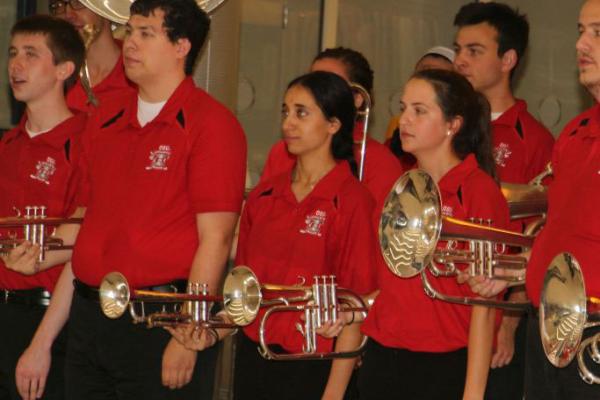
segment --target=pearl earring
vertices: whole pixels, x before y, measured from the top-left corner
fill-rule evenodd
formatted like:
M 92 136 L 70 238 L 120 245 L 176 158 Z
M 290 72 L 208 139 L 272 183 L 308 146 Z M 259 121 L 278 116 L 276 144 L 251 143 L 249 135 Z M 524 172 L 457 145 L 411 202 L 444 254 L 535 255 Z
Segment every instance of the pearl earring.
M 452 133 L 452 131 L 450 130 L 447 131 L 447 136 L 450 136 Z

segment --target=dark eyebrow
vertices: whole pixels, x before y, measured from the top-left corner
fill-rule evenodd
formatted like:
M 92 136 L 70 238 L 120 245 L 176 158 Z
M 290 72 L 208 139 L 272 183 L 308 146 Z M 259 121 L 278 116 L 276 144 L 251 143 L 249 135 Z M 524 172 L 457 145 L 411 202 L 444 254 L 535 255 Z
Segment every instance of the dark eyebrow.
M 135 27 L 133 26 L 128 22 L 126 24 L 126 28 L 130 29 L 131 30 L 142 30 L 155 32 L 156 31 L 153 26 L 149 25 L 140 25 Z

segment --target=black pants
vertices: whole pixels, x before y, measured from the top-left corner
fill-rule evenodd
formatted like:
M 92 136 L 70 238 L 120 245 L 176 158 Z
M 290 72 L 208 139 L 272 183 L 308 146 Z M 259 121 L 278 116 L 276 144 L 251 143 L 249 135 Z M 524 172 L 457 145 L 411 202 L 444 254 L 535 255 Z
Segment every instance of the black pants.
M 444 400 L 462 399 L 466 375 L 467 357 L 467 352 L 466 348 L 451 352 L 443 353 L 435 353 L 413 352 L 406 350 L 386 347 L 371 339 L 367 345 L 362 364 L 358 374 L 358 387 L 360 400 L 400 399 L 407 400 L 423 400 L 427 399 Z
M 13 304 L 0 304 L 0 319 L 2 326 L 0 330 L 0 400 L 20 400 L 21 398 L 18 394 L 15 379 L 15 372 L 17 361 L 28 346 L 46 310 L 45 306 Z M 44 393 L 42 398 L 48 400 L 60 400 L 64 398 L 64 368 L 66 344 L 66 336 L 64 329 L 54 342 L 51 353 L 52 359 Z
M 490 369 L 485 395 L 485 400 L 523 400 L 526 350 L 527 324 L 527 317 L 525 314 L 520 320 L 515 333 L 514 355 L 510 363 L 500 368 Z
M 320 399 L 326 385 L 332 361 L 321 360 L 299 361 L 274 361 L 264 359 L 257 350 L 258 344 L 252 341 L 240 331 L 236 351 L 234 381 L 234 400 L 303 400 Z M 281 347 L 277 346 L 271 346 L 276 352 L 281 352 Z
M 218 350 L 216 346 L 199 353 L 191 382 L 180 389 L 172 390 L 162 385 L 161 372 L 163 352 L 172 335 L 160 328 L 147 329 L 144 325 L 134 325 L 128 313 L 118 319 L 110 320 L 102 314 L 98 303 L 84 298 L 75 293 L 70 314 L 69 341 L 66 366 L 66 384 L 67 400 L 129 400 L 190 399 L 199 400 L 212 399 L 214 382 L 214 372 Z
M 555 368 L 547 359 L 543 350 L 539 329 L 537 312 L 532 311 L 528 318 L 525 388 L 526 400 L 581 400 L 600 399 L 600 385 L 588 385 L 579 376 L 576 357 L 566 368 Z M 596 364 L 586 355 L 586 364 L 591 371 L 600 377 L 600 365 Z M 584 338 L 598 332 L 598 328 L 584 330 Z

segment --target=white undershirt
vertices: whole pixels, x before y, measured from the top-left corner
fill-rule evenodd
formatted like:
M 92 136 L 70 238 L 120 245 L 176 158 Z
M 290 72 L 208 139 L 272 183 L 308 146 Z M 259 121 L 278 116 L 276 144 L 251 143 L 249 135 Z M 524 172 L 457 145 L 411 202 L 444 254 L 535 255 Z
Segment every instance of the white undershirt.
M 138 108 L 137 115 L 138 121 L 142 127 L 153 120 L 160 112 L 166 103 L 166 100 L 158 103 L 153 103 L 147 102 L 143 100 L 138 96 Z
M 503 113 L 501 112 L 492 112 L 491 115 L 491 121 L 494 121 L 500 117 Z

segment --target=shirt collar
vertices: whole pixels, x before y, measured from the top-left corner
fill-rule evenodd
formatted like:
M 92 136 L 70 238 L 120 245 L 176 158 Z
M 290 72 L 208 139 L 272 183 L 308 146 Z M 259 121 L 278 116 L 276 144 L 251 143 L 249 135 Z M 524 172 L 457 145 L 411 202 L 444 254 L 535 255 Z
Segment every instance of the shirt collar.
M 346 180 L 354 177 L 348 163 L 344 161 L 338 161 L 335 167 L 330 171 L 319 181 L 308 195 L 302 202 L 309 198 L 317 198 L 325 200 L 333 200 L 339 192 L 340 188 Z M 297 202 L 296 198 L 291 189 L 292 175 L 294 167 L 288 171 L 274 178 L 272 185 L 273 195 L 283 196 L 293 202 Z
M 494 125 L 506 125 L 512 127 L 516 126 L 519 114 L 527 111 L 527 103 L 523 100 L 517 99 L 515 103 L 508 109 L 499 116 L 496 120 L 491 123 Z
M 471 153 L 460 163 L 447 172 L 438 183 L 440 190 L 449 193 L 457 193 L 461 185 L 467 177 L 479 168 L 477 161 L 473 153 Z
M 191 76 L 187 76 L 179 85 L 171 95 L 158 115 L 145 126 L 149 126 L 157 123 L 172 124 L 175 120 L 183 105 L 188 97 L 196 88 L 195 84 Z M 138 96 L 134 95 L 131 99 L 128 109 L 128 118 L 129 124 L 140 129 L 140 125 L 137 119 Z
M 596 103 L 590 110 L 590 117 L 588 122 L 585 126 L 581 126 L 577 129 L 581 129 L 581 137 L 588 137 L 595 138 L 600 137 L 600 103 Z
M 44 144 L 54 148 L 61 149 L 65 144 L 65 140 L 74 133 L 82 132 L 87 119 L 85 113 L 77 111 L 71 110 L 74 115 L 66 119 L 47 132 L 38 135 L 32 138 L 28 134 L 26 129 L 27 115 L 24 114 L 19 123 L 14 137 L 22 135 L 26 140 L 30 140 L 34 143 Z

